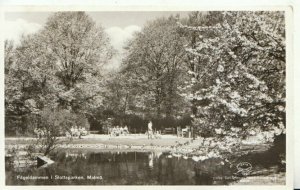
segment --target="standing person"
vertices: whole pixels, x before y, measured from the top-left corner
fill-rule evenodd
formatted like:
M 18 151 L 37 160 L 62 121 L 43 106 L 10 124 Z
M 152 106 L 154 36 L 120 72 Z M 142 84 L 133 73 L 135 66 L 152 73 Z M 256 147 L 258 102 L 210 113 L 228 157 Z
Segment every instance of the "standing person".
M 34 130 L 34 134 L 38 137 L 36 138 L 40 138 L 39 130 L 40 129 L 36 128 Z
M 118 126 L 117 124 L 116 131 L 116 136 L 119 136 L 120 132 L 119 124 Z
M 83 132 L 83 131 L 81 126 L 79 126 L 78 133 L 79 136 L 78 137 L 80 140 Z
M 152 121 L 149 121 L 148 126 L 148 139 L 151 138 L 152 139 L 153 132 L 152 127 L 153 123 L 152 125 Z
M 122 126 L 120 128 L 120 134 L 123 135 L 124 134 L 124 130 Z
M 129 133 L 127 125 L 125 125 L 124 130 L 124 132 L 126 135 L 129 134 Z
M 73 125 L 70 130 L 71 134 L 71 137 L 73 137 L 75 132 L 75 129 Z
M 74 132 L 75 135 L 73 136 L 77 137 L 78 135 L 78 127 L 79 126 L 75 125 Z
M 112 136 L 116 136 L 116 130 L 117 130 L 115 126 L 114 126 L 112 130 Z

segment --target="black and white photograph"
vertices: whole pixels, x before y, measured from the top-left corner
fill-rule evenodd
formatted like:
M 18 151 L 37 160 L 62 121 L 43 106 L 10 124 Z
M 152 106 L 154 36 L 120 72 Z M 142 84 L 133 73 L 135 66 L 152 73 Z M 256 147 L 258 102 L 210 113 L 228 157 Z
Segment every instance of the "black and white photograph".
M 93 11 L 87 10 L 65 11 L 9 11 L 4 13 L 4 84 L 5 182 L 5 186 L 43 186 L 72 185 L 105 186 L 118 185 L 167 186 L 172 185 L 207 186 L 237 186 L 242 185 L 255 187 L 260 185 L 283 186 L 287 185 L 287 102 L 287 15 L 285 9 L 259 10 L 202 10 L 188 11 L 184 10 L 148 11 Z

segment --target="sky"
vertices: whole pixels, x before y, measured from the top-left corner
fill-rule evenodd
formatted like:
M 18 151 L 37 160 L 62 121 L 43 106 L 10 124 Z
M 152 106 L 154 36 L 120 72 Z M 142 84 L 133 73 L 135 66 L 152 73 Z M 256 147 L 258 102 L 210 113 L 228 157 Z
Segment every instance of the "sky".
M 140 31 L 145 23 L 150 20 L 160 17 L 178 14 L 182 17 L 186 16 L 189 12 L 161 12 L 157 11 L 145 12 L 129 12 L 124 11 L 120 12 L 87 12 L 87 14 L 91 16 L 96 23 L 104 27 L 106 32 L 111 39 L 111 43 L 118 53 L 111 61 L 107 66 L 109 68 L 118 68 L 120 64 L 122 57 L 123 48 L 126 41 L 132 38 L 133 33 Z M 5 26 L 4 31 L 5 39 L 9 39 L 14 40 L 15 43 L 18 44 L 21 34 L 32 34 L 36 32 L 43 27 L 48 18 L 53 12 L 7 12 L 5 15 Z

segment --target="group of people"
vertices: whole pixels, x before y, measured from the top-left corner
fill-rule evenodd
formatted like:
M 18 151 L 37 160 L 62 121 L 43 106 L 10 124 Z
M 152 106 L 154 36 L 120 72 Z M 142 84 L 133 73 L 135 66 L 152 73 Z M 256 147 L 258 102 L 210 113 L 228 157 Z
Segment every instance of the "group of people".
M 69 131 L 67 129 L 65 133 L 66 137 L 70 137 L 70 138 L 74 137 L 78 137 L 81 138 L 81 136 L 84 136 L 88 134 L 88 132 L 85 128 L 85 127 L 72 126 Z M 35 134 L 37 138 L 42 138 L 46 136 L 46 135 L 50 133 L 50 131 L 48 131 L 44 128 L 35 128 L 34 130 L 34 134 Z M 64 134 L 63 130 L 60 134 L 60 135 L 64 135 Z
M 122 127 L 121 125 L 121 127 L 117 126 L 113 126 L 115 127 L 109 129 L 109 132 L 110 136 L 116 136 L 125 135 L 129 134 L 129 131 L 127 126 Z
M 76 126 L 71 126 L 70 130 L 67 130 L 65 133 L 66 137 L 73 138 L 71 137 L 76 137 L 80 138 L 88 134 L 88 131 L 84 128 L 86 127 Z M 107 132 L 111 135 L 109 136 L 117 136 L 130 134 L 127 126 L 122 127 L 118 126 L 114 126 L 113 128 L 109 128 Z M 149 121 L 148 126 L 148 128 L 146 134 L 148 135 L 148 139 L 151 139 L 156 138 L 160 136 L 160 132 L 158 131 L 153 132 L 152 125 L 153 127 L 152 121 Z M 35 129 L 34 130 L 35 135 L 36 133 L 37 138 L 42 138 L 45 134 L 46 136 L 45 130 L 37 128 Z
M 76 126 L 72 126 L 69 132 L 68 130 L 66 133 L 67 138 L 68 137 L 75 137 L 82 138 L 80 137 L 84 136 L 88 134 L 88 131 L 84 128 L 86 127 Z
M 34 134 L 35 134 L 37 138 L 41 138 L 45 136 L 47 133 L 45 129 L 37 128 L 34 129 Z

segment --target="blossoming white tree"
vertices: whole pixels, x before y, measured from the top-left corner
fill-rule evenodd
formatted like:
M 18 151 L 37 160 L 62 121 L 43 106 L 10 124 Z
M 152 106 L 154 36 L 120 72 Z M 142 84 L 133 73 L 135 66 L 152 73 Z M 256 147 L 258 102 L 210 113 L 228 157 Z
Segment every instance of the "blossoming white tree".
M 210 132 L 215 134 L 214 128 L 219 128 L 229 132 L 232 127 L 241 128 L 240 133 L 246 135 L 250 128 L 260 128 L 260 130 L 269 130 L 273 131 L 277 129 L 284 131 L 285 121 L 285 42 L 284 19 L 283 12 L 222 12 L 210 12 L 205 15 L 208 18 L 218 16 L 218 21 L 213 25 L 204 24 L 199 22 L 199 26 L 179 25 L 185 30 L 190 31 L 197 36 L 196 40 L 188 45 L 185 50 L 190 54 L 189 64 L 196 65 L 187 72 L 190 74 L 190 82 L 183 89 L 189 92 L 188 97 L 191 101 L 195 102 L 195 125 L 202 129 L 209 129 Z

